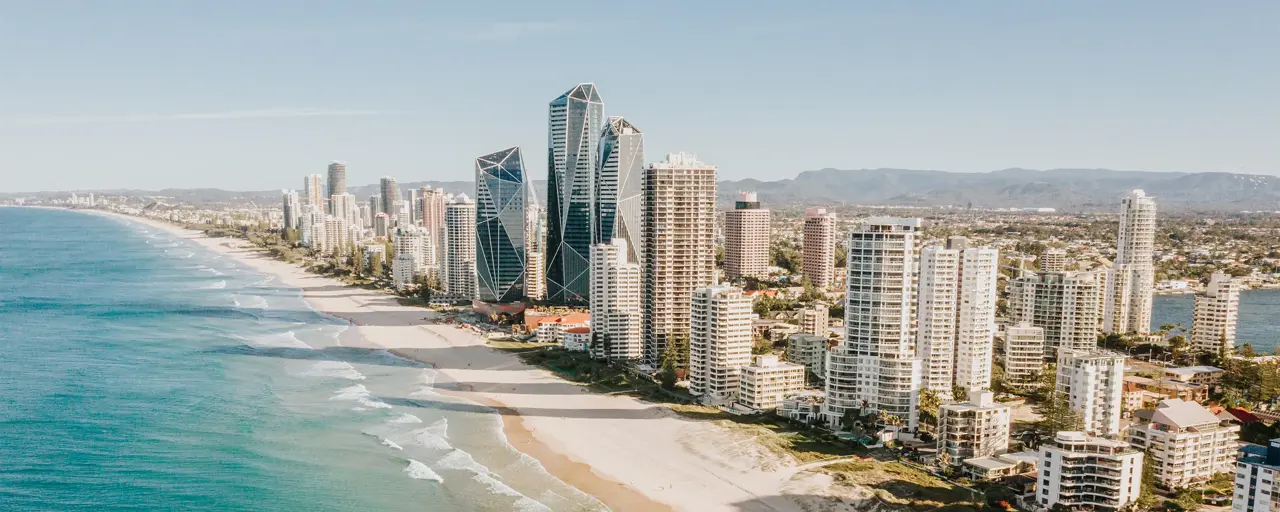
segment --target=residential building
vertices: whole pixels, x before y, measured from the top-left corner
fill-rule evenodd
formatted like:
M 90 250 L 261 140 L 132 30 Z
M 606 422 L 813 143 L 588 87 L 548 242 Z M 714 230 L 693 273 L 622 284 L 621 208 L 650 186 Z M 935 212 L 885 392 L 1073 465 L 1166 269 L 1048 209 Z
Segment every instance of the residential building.
M 574 327 L 563 330 L 561 341 L 563 348 L 570 351 L 588 351 L 591 347 L 591 327 Z
M 639 264 L 628 260 L 629 250 L 627 240 L 615 237 L 610 243 L 592 245 L 591 270 L 590 310 L 595 318 L 592 324 L 593 336 L 596 340 L 593 349 L 593 357 L 617 360 L 639 360 L 643 352 L 642 311 L 641 292 L 642 288 L 641 269 Z
M 391 264 L 393 283 L 397 290 L 403 290 L 414 283 L 414 279 L 420 272 L 418 264 L 413 254 L 406 252 L 399 252 L 391 259 Z
M 966 247 L 961 251 L 960 282 L 959 295 L 957 301 L 958 318 L 956 336 L 955 385 L 967 391 L 990 389 L 994 354 L 995 321 L 999 259 L 998 250 L 993 248 Z
M 821 302 L 817 302 L 798 310 L 799 316 L 799 332 L 816 335 L 826 338 L 828 330 L 830 310 L 828 304 Z
M 1149 421 L 1135 424 L 1129 427 L 1128 440 L 1135 448 L 1148 451 L 1150 456 L 1145 463 L 1153 465 L 1157 480 L 1169 488 L 1178 489 L 1207 481 L 1219 473 L 1231 473 L 1235 471 L 1237 444 L 1240 428 L 1234 421 L 1220 419 L 1213 413 L 1198 403 L 1174 399 L 1167 399 L 1160 402 Z
M 779 416 L 807 424 L 817 424 L 825 419 L 824 412 L 825 393 L 819 390 L 804 390 L 792 395 L 784 397 L 779 403 L 776 412 Z
M 966 459 L 994 456 L 1008 452 L 1010 433 L 1011 407 L 994 402 L 994 394 L 990 391 L 970 390 L 967 402 L 943 404 L 939 406 L 937 435 L 939 464 L 944 467 L 958 468 Z
M 406 253 L 410 255 L 414 263 L 413 267 L 417 273 L 427 272 L 431 269 L 437 267 L 437 263 L 434 259 L 435 251 L 431 244 L 430 232 L 424 228 L 414 226 L 396 227 L 391 236 L 396 256 Z
M 1095 435 L 1112 436 L 1119 434 L 1123 399 L 1124 367 L 1124 355 L 1101 350 L 1083 351 L 1064 349 L 1059 352 L 1057 367 L 1056 392 L 1062 394 L 1070 407 L 1082 416 L 1085 432 Z
M 373 210 L 371 210 L 368 204 L 359 204 L 359 216 L 361 220 L 361 224 L 363 228 L 369 229 L 373 228 L 374 217 Z
M 327 255 L 339 254 L 346 249 L 349 242 L 347 226 L 345 219 L 331 215 L 327 215 L 323 222 L 324 227 L 323 231 L 324 235 L 322 245 L 318 252 Z
M 821 290 L 826 290 L 831 286 L 834 275 L 835 254 L 836 246 L 836 219 L 823 208 L 807 208 L 805 214 L 803 228 L 803 276 L 815 287 Z
M 538 342 L 543 343 L 563 343 L 564 332 L 570 329 L 583 328 L 589 328 L 592 324 L 592 316 L 588 313 L 579 312 L 562 315 L 555 315 L 536 318 L 532 326 Z
M 445 288 L 448 295 L 459 298 L 470 299 L 476 297 L 476 220 L 477 214 L 476 205 L 464 194 L 459 194 L 447 205 L 445 214 L 446 230 L 445 244 L 447 248 L 444 277 Z
M 960 474 L 974 481 L 990 481 L 1002 479 L 1030 472 L 1036 472 L 1040 457 L 1039 452 L 1026 451 L 1014 453 L 1006 453 L 993 456 L 972 458 L 965 458 Z M 1028 475 L 1034 483 L 1036 474 Z M 1034 498 L 1033 492 L 1031 498 Z
M 445 248 L 444 244 L 445 232 L 445 211 L 449 198 L 442 188 L 420 187 L 421 205 L 421 226 L 429 230 L 433 239 L 432 247 L 436 249 L 436 261 L 443 262 L 445 258 Z
M 285 229 L 297 229 L 301 212 L 301 204 L 299 196 L 296 191 L 290 190 L 282 190 L 283 208 L 283 225 Z
M 1242 447 L 1236 465 L 1234 482 L 1235 488 L 1232 503 L 1232 512 L 1265 512 L 1280 511 L 1280 476 L 1280 438 L 1270 440 L 1267 446 L 1249 444 Z
M 408 207 L 410 215 L 410 223 L 420 226 L 422 206 L 420 189 L 409 189 L 406 204 Z
M 393 229 L 391 218 L 387 214 L 379 212 L 380 213 L 375 214 L 372 220 L 372 227 L 375 236 L 380 237 L 389 238 Z
M 559 303 L 580 303 L 586 301 L 589 291 L 589 248 L 593 240 L 592 230 L 593 196 L 596 190 L 596 174 L 598 169 L 599 141 L 603 126 L 603 102 L 594 84 L 584 83 L 576 86 L 549 103 L 548 174 L 547 212 L 548 218 L 547 246 L 548 256 L 546 275 L 548 300 Z
M 1097 274 L 1082 272 L 1046 272 L 1042 273 L 1031 273 L 1009 280 L 1007 287 L 1010 317 L 1012 322 L 1028 322 L 1032 325 L 1044 329 L 1045 341 L 1045 359 L 1055 360 L 1060 348 L 1075 350 L 1089 350 L 1096 348 L 1100 301 L 1100 283 Z
M 969 390 L 990 389 L 995 328 L 996 280 L 998 273 L 998 250 L 989 248 L 969 247 L 965 237 L 950 237 L 945 247 L 931 246 L 921 250 L 917 309 L 918 313 L 917 352 L 922 361 L 924 386 L 944 398 L 951 398 L 953 386 Z
M 389 176 L 385 176 L 380 179 L 380 184 L 379 189 L 381 201 L 379 211 L 392 215 L 397 215 L 400 210 L 396 206 L 396 202 L 403 199 L 395 178 Z
M 1082 432 L 1057 432 L 1053 441 L 1041 447 L 1041 458 L 1039 464 L 1040 480 L 1038 484 L 1037 504 L 1039 509 L 1047 510 L 1061 504 L 1071 510 L 1118 511 L 1137 500 L 1141 492 L 1141 478 L 1143 463 L 1143 453 L 1124 442 L 1088 435 Z
M 667 343 L 672 336 L 688 336 L 691 301 L 695 289 L 713 284 L 715 277 L 715 245 L 714 240 L 716 184 L 716 167 L 700 162 L 692 154 L 668 154 L 664 161 L 647 165 L 644 177 L 643 254 L 641 259 L 644 271 L 644 362 L 655 367 L 659 364 Z
M 482 302 L 511 302 L 525 299 L 524 284 L 526 265 L 526 208 L 533 195 L 532 184 L 527 182 L 520 151 L 517 146 L 476 158 L 475 170 L 476 194 L 476 268 L 478 296 Z
M 644 187 L 644 140 L 642 132 L 626 119 L 615 116 L 609 116 L 599 140 L 600 149 L 598 161 L 599 169 L 596 175 L 596 191 L 593 220 L 593 243 L 609 243 L 610 239 L 619 238 L 627 242 L 627 260 L 642 265 L 642 246 L 641 242 Z
M 329 198 L 335 195 L 347 193 L 346 170 L 346 163 L 335 161 L 328 165 L 328 172 L 327 193 Z
M 1030 391 L 1039 386 L 1039 375 L 1045 369 L 1044 358 L 1045 337 L 1043 328 L 1034 326 L 1025 320 L 1006 328 L 1004 340 L 1004 374 L 1003 387 L 1020 391 Z
M 921 250 L 918 284 L 918 325 L 916 345 L 918 355 L 922 362 L 922 379 L 924 388 L 930 390 L 943 399 L 951 399 L 955 378 L 957 309 L 960 269 L 960 251 L 954 248 L 939 246 L 929 246 Z
M 752 359 L 752 364 L 742 367 L 739 383 L 737 403 L 754 410 L 763 411 L 776 409 L 785 397 L 801 392 L 805 388 L 806 379 L 804 366 L 792 363 L 781 361 L 775 355 L 754 355 Z
M 323 176 L 316 174 L 305 176 L 304 181 L 303 194 L 300 199 L 305 204 L 309 204 L 322 211 L 324 210 L 326 198 L 328 197 Z
M 535 202 L 526 206 L 525 227 L 525 251 L 526 259 L 525 290 L 526 298 L 530 300 L 544 300 L 546 295 L 545 262 L 544 246 L 545 242 L 545 224 L 544 213 L 536 204 L 536 195 L 531 195 L 530 200 Z
M 725 243 L 724 250 L 724 270 L 727 278 L 736 279 L 747 277 L 763 277 L 767 275 L 769 263 L 770 239 L 770 210 L 761 208 L 755 192 L 740 192 L 733 210 L 725 211 L 724 224 Z
M 1221 384 L 1222 378 L 1225 373 L 1225 369 L 1204 365 L 1197 366 L 1166 368 L 1164 373 L 1166 378 L 1173 379 L 1188 383 L 1202 385 L 1212 388 Z
M 699 397 L 705 402 L 714 403 L 730 401 L 735 398 L 739 389 L 740 370 L 750 362 L 752 343 L 751 323 L 753 318 L 751 298 L 744 295 L 740 288 L 728 286 L 711 286 L 694 290 L 691 302 L 689 343 L 689 390 L 692 395 Z
M 827 336 L 800 333 L 788 336 L 785 355 L 787 361 L 805 366 L 811 375 L 822 380 L 825 376 L 826 354 L 830 343 Z
M 1216 272 L 1211 276 L 1205 291 L 1196 295 L 1190 343 L 1192 350 L 1199 352 L 1224 355 L 1229 354 L 1234 350 L 1238 314 L 1240 285 L 1228 274 Z
M 922 382 L 921 372 L 922 362 L 916 357 L 915 307 L 916 256 L 921 219 L 873 218 L 863 219 L 860 227 L 849 234 L 845 318 L 845 342 L 828 350 L 826 390 L 826 414 L 831 425 L 839 425 L 846 411 L 876 411 L 900 417 L 908 429 L 915 430 L 918 418 L 918 397 Z
M 1058 248 L 1047 248 L 1041 254 L 1039 258 L 1039 270 L 1042 272 L 1061 272 L 1065 271 L 1066 257 L 1066 251 Z
M 1134 190 L 1122 200 L 1116 259 L 1107 274 L 1104 296 L 1104 308 L 1102 329 L 1104 333 L 1131 333 L 1146 334 L 1150 332 L 1155 273 L 1153 259 L 1156 224 L 1156 204 L 1153 197 L 1148 196 L 1141 190 Z
M 359 220 L 359 212 L 356 199 L 354 195 L 343 193 L 330 196 L 330 206 L 331 214 L 343 220 L 346 226 L 357 226 L 363 224 Z

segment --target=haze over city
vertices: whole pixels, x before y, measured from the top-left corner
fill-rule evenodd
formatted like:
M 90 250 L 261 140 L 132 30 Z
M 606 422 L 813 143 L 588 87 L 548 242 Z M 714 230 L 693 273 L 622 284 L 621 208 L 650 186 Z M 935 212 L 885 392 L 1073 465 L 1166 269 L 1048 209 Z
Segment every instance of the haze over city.
M 0 107 L 0 149 L 8 168 L 0 192 L 77 189 L 199 187 L 250 190 L 296 187 L 297 176 L 313 173 L 332 159 L 343 160 L 360 176 L 394 175 L 405 181 L 467 179 L 475 156 L 516 144 L 529 150 L 546 146 L 546 104 L 570 83 L 596 82 L 611 115 L 624 115 L 645 131 L 650 156 L 685 150 L 719 166 L 719 179 L 781 179 L 809 169 L 881 167 L 976 172 L 1009 168 L 1097 167 L 1135 170 L 1280 174 L 1280 48 L 1274 30 L 1280 7 L 1275 2 L 1123 4 L 1091 2 L 1056 5 L 771 5 L 575 2 L 553 6 L 518 3 L 433 5 L 403 1 L 359 5 L 334 2 L 5 2 L 0 7 Z M 530 150 L 525 159 L 530 176 L 545 180 L 545 157 Z

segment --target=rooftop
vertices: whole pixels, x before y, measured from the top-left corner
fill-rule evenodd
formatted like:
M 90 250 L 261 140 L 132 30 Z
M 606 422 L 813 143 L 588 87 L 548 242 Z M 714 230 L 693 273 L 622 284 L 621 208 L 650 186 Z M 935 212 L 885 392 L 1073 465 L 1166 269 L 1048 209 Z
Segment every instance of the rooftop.
M 1217 424 L 1221 421 L 1210 411 L 1198 403 L 1174 399 L 1166 399 L 1161 402 L 1153 415 L 1151 422 L 1155 423 L 1174 426 L 1183 429 L 1199 425 L 1212 424 Z
M 1211 366 L 1205 366 L 1193 366 L 1172 368 L 1168 368 L 1164 371 L 1169 374 L 1189 376 L 1205 373 L 1211 373 L 1224 372 L 1224 369 Z

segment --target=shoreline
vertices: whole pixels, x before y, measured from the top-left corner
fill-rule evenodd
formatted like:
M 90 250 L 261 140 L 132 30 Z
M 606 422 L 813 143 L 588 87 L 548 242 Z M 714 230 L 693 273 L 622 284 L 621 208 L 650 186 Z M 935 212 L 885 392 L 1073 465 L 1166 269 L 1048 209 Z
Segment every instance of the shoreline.
M 389 351 L 395 355 L 432 365 L 439 373 L 437 390 L 442 394 L 465 399 L 493 409 L 500 416 L 503 434 L 514 449 L 536 460 L 549 474 L 591 496 L 612 510 L 801 511 L 800 496 L 783 498 L 782 491 L 797 473 L 794 464 L 759 447 L 742 447 L 725 453 L 725 445 L 744 445 L 743 440 L 711 422 L 683 419 L 664 407 L 629 397 L 595 394 L 578 385 L 521 362 L 517 356 L 488 347 L 483 337 L 453 325 L 436 322 L 432 310 L 399 305 L 389 293 L 344 285 L 335 279 L 306 272 L 302 267 L 274 259 L 240 238 L 212 238 L 161 220 L 90 209 L 84 212 L 140 223 L 163 230 L 277 278 L 281 284 L 302 290 L 304 300 L 316 311 L 344 319 L 353 325 L 355 346 Z

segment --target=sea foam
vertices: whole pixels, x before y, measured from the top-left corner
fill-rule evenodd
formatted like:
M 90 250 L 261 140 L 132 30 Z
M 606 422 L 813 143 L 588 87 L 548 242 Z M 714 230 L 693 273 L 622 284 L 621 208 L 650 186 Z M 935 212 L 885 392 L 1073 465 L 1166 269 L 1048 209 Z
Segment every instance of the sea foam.
M 203 287 L 205 289 L 224 289 L 227 284 L 225 280 L 222 280 L 215 283 L 212 283 Z
M 409 459 L 408 465 L 403 471 L 408 474 L 410 478 L 421 480 L 429 480 L 439 483 L 443 483 L 443 478 L 424 464 L 415 460 Z
M 330 400 L 349 401 L 354 401 L 360 405 L 354 409 L 358 410 L 373 409 L 390 409 L 390 405 L 375 399 L 371 398 L 371 394 L 365 386 L 360 384 L 356 384 L 337 391 L 330 398 Z
M 313 365 L 310 369 L 302 374 L 306 376 L 316 377 L 337 378 L 352 380 L 363 380 L 367 378 L 348 363 L 343 361 L 320 361 Z
M 470 460 L 470 455 L 455 449 L 447 442 L 447 430 L 448 424 L 447 419 L 442 418 L 426 427 L 414 430 L 409 433 L 413 441 L 416 445 L 440 451 L 447 451 L 452 450 L 451 455 L 456 452 L 460 452 Z

